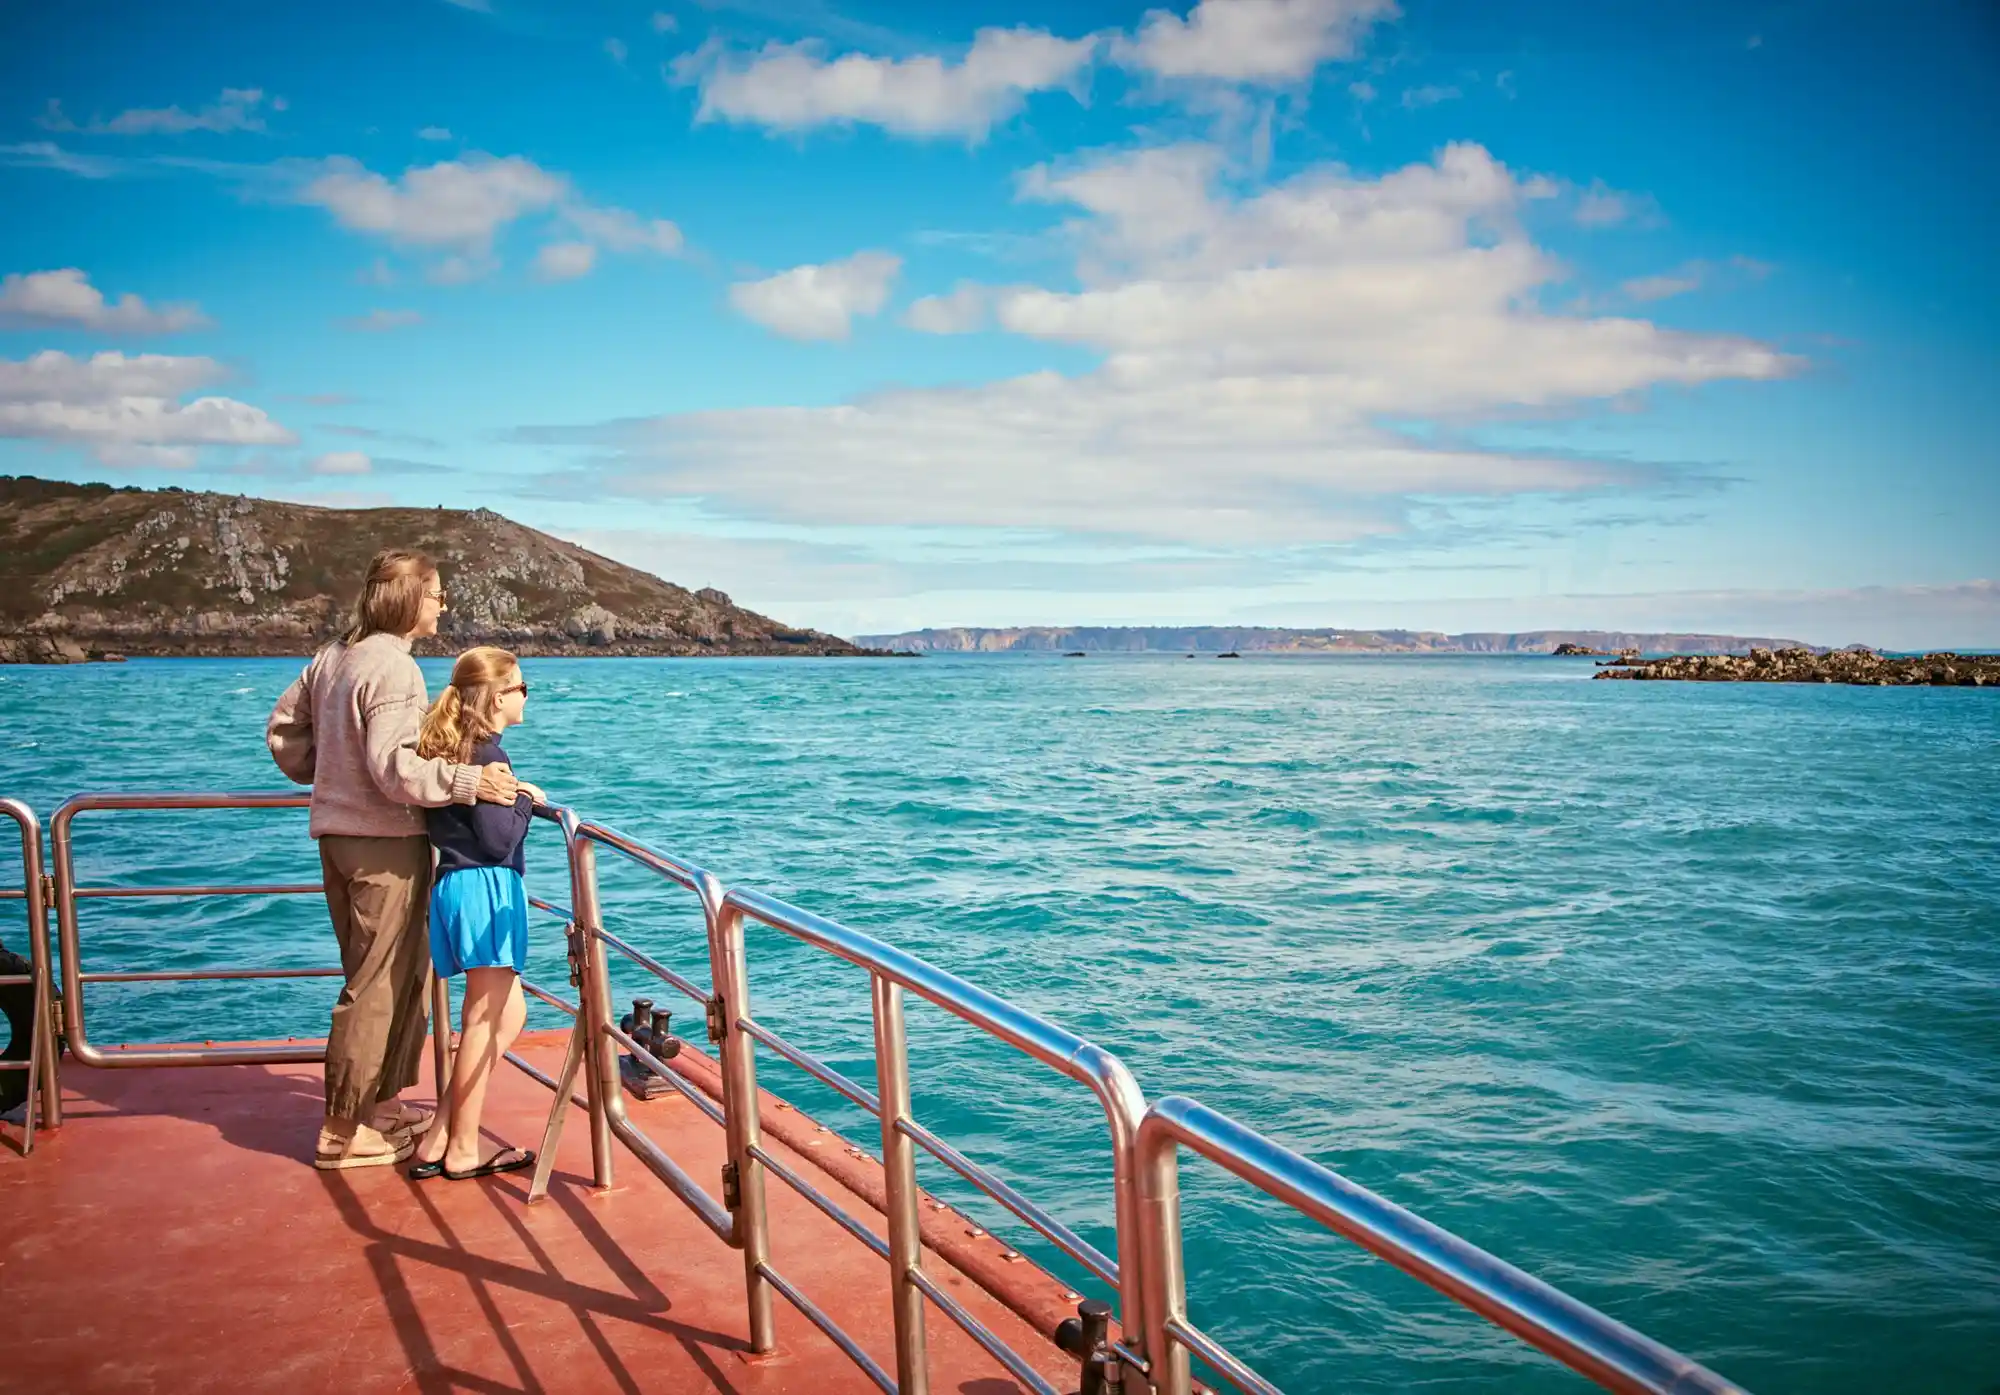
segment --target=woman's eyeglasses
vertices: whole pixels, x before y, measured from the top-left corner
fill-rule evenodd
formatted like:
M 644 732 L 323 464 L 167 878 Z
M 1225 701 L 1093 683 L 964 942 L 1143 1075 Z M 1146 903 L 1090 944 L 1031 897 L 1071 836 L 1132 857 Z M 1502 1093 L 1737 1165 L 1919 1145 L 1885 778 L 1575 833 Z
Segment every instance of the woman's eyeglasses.
M 530 691 L 528 682 L 524 681 L 518 684 L 505 687 L 500 690 L 500 695 L 504 696 L 518 691 L 525 696 Z
M 437 601 L 441 606 L 445 604 L 447 600 L 447 592 L 441 589 L 425 592 L 425 598 Z

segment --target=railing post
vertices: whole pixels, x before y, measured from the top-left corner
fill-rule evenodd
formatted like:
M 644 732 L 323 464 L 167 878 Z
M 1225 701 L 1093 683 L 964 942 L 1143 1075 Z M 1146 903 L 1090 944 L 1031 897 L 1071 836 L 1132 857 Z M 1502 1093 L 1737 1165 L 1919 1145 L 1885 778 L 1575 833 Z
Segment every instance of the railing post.
M 58 933 L 58 971 L 61 977 L 64 1031 L 72 1053 L 83 1065 L 101 1065 L 101 1054 L 88 1045 L 83 1022 L 83 986 L 81 981 L 79 932 L 77 928 L 69 821 L 73 814 L 67 802 L 53 813 L 50 822 L 50 860 L 55 914 Z
M 721 1074 L 728 1158 L 737 1179 L 738 1200 L 733 1217 L 733 1241 L 743 1252 L 750 1345 L 754 1352 L 767 1353 L 776 1348 L 771 1287 L 762 1274 L 770 1258 L 764 1170 L 751 1151 L 761 1145 L 759 1098 L 753 1040 L 736 1025 L 751 1013 L 741 911 L 723 903 L 723 889 L 713 876 L 703 873 L 699 889 L 708 926 L 712 984 L 722 1003 Z
M 1180 1218 L 1178 1144 L 1167 1134 L 1149 1135 L 1143 1128 L 1138 1135 L 1135 1162 L 1139 1243 L 1146 1354 L 1150 1367 L 1150 1380 L 1156 1395 L 1190 1395 L 1191 1371 L 1188 1351 L 1168 1332 L 1168 1321 L 1184 1322 L 1186 1297 Z
M 0 798 L 0 808 L 19 824 L 23 873 L 23 897 L 29 947 L 32 1018 L 22 1145 L 23 1156 L 33 1151 L 38 1117 L 43 1128 L 60 1128 L 62 1120 L 61 1097 L 51 999 L 52 971 L 48 931 L 45 869 L 40 818 L 25 802 Z
M 870 973 L 890 1255 L 891 1291 L 899 1395 L 928 1395 L 927 1344 L 925 1330 L 925 1296 L 909 1276 L 921 1266 L 921 1236 L 913 1141 L 898 1126 L 912 1118 L 902 988 L 879 973 Z
M 449 979 L 427 970 L 430 981 L 430 1007 L 432 1022 L 432 1044 L 433 1066 L 439 1105 L 437 1122 L 445 1122 L 454 1057 L 451 1023 L 451 1000 Z
M 1147 1359 L 1150 1328 L 1144 1282 L 1145 1270 L 1136 1177 L 1137 1131 L 1146 1109 L 1144 1097 L 1128 1069 L 1115 1056 L 1094 1044 L 1086 1043 L 1070 1058 L 1105 1110 L 1113 1157 L 1114 1210 L 1124 1346 L 1143 1359 Z
M 569 847 L 572 887 L 572 908 L 582 967 L 577 1030 L 585 1033 L 586 1096 L 590 1112 L 594 1184 L 601 1189 L 613 1186 L 613 1137 L 609 1113 L 611 1096 L 619 1089 L 616 1055 L 604 1031 L 613 1020 L 604 948 L 595 935 L 601 925 L 594 846 L 587 838 L 573 837 Z

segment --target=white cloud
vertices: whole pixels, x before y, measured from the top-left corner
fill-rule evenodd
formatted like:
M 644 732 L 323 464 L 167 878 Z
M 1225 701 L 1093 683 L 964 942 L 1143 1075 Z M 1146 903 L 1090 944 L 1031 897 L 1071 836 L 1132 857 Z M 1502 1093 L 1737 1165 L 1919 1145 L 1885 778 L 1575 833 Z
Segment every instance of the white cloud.
M 336 451 L 323 454 L 313 459 L 309 466 L 311 473 L 318 475 L 349 476 L 367 475 L 371 473 L 373 463 L 367 454 L 359 451 Z
M 1401 94 L 1401 105 L 1408 110 L 1414 110 L 1458 99 L 1463 95 L 1457 86 L 1425 85 L 1419 87 L 1407 89 Z
M 786 337 L 803 340 L 835 340 L 848 338 L 853 316 L 879 314 L 902 264 L 900 258 L 888 253 L 864 251 L 838 262 L 798 266 L 761 281 L 734 284 L 729 292 L 732 305 L 743 315 Z
M 498 269 L 498 259 L 488 254 L 470 255 L 471 256 L 449 255 L 425 270 L 425 276 L 428 281 L 440 285 L 461 285 L 486 277 Z
M 563 217 L 582 235 L 613 251 L 624 253 L 651 251 L 664 255 L 676 255 L 683 249 L 683 237 L 677 225 L 666 219 L 646 220 L 622 208 L 573 204 L 565 208 Z
M 95 179 L 109 178 L 124 172 L 129 168 L 128 162 L 120 158 L 85 154 L 67 150 L 52 142 L 39 141 L 0 145 L 0 164 L 18 167 L 56 169 L 82 178 Z
M 158 109 L 129 109 L 110 119 L 79 125 L 66 116 L 58 100 L 51 99 L 38 123 L 46 129 L 63 132 L 136 135 L 153 134 L 178 134 L 199 130 L 219 133 L 266 130 L 259 108 L 264 105 L 266 94 L 259 88 L 223 89 L 217 102 L 191 113 L 176 105 Z M 282 98 L 270 102 L 273 110 L 285 110 Z
M 352 331 L 378 333 L 416 325 L 422 322 L 423 317 L 419 312 L 409 309 L 389 309 L 375 308 L 366 315 L 341 321 L 341 327 Z
M 546 244 L 538 253 L 535 264 L 536 273 L 542 280 L 557 281 L 575 279 L 589 274 L 595 263 L 596 249 L 592 244 L 580 242 Z
M 375 173 L 349 157 L 334 156 L 314 166 L 295 195 L 298 201 L 327 208 L 344 227 L 381 236 L 401 245 L 443 249 L 447 254 L 426 272 L 430 281 L 457 285 L 489 274 L 500 265 L 492 247 L 507 226 L 528 218 L 559 218 L 588 242 L 617 252 L 680 253 L 684 243 L 678 226 L 666 219 L 645 219 L 627 209 L 589 204 L 579 197 L 568 177 L 519 156 L 499 158 L 476 153 L 406 170 L 398 180 Z M 571 242 L 536 265 L 545 277 L 555 267 L 557 278 L 587 273 L 592 262 Z
M 912 303 L 905 315 L 904 322 L 908 327 L 925 333 L 951 335 L 975 332 L 984 327 L 989 317 L 990 289 L 968 282 L 960 282 L 948 295 L 924 297 Z
M 0 359 L 0 402 L 51 401 L 98 404 L 126 397 L 176 397 L 222 380 L 227 375 L 221 364 L 212 358 L 151 355 L 128 356 L 116 351 L 98 353 L 88 358 L 74 357 L 59 351 L 43 350 L 22 361 Z
M 80 268 L 65 268 L 24 274 L 9 274 L 0 284 L 0 328 L 57 327 L 133 334 L 168 333 L 203 327 L 210 323 L 194 305 L 165 305 L 150 308 L 138 295 L 127 293 L 114 303 L 108 302 Z
M 416 132 L 417 137 L 422 140 L 438 142 L 448 142 L 454 139 L 452 131 L 448 128 L 437 126 L 426 126 Z
M 651 17 L 651 27 L 656 34 L 664 35 L 675 32 L 679 29 L 678 19 L 671 14 L 656 10 Z
M 1647 201 L 1609 188 L 1600 180 L 1594 182 L 1579 195 L 1574 212 L 1575 221 L 1586 227 L 1603 227 L 1612 226 L 1639 218 L 1645 210 Z
M 1551 180 L 1518 176 L 1473 144 L 1371 179 L 1324 165 L 1244 196 L 1221 190 L 1222 152 L 1201 144 L 1130 152 L 1024 178 L 1021 193 L 1078 209 L 1066 232 L 1078 251 L 1077 289 L 1014 288 L 995 294 L 998 325 L 1015 335 L 1096 350 L 1099 367 L 1071 377 L 1050 370 L 976 387 L 887 391 L 828 409 L 776 407 L 670 416 L 607 431 L 626 454 L 618 488 L 695 496 L 734 516 L 806 521 L 1081 530 L 1224 545 L 1341 541 L 1396 526 L 1403 500 L 1585 491 L 1657 481 L 1659 471 L 1563 455 L 1482 449 L 1449 431 L 1409 436 L 1382 423 L 1420 419 L 1456 426 L 1529 409 L 1568 409 L 1664 386 L 1786 376 L 1801 362 L 1749 338 L 1670 331 L 1638 318 L 1552 314 L 1540 302 L 1564 273 L 1521 229 L 1520 205 L 1558 192 Z M 744 312 L 797 337 L 838 335 L 851 312 L 821 288 L 824 268 L 802 268 L 733 292 Z
M 616 63 L 622 65 L 626 62 L 628 54 L 628 47 L 623 41 L 615 37 L 610 37 L 603 40 L 603 48 L 606 54 Z
M 569 195 L 570 185 L 565 176 L 546 171 L 525 158 L 474 155 L 407 170 L 398 181 L 376 174 L 348 156 L 331 156 L 299 193 L 299 201 L 327 208 L 343 226 L 416 246 L 456 248 L 461 254 L 485 252 L 499 229 L 527 214 L 552 208 Z
M 100 353 L 85 359 L 46 349 L 22 361 L 0 360 L 0 437 L 41 439 L 87 447 L 104 463 L 192 464 L 197 446 L 291 444 L 295 436 L 256 407 L 222 396 L 204 396 L 185 403 L 176 400 L 227 377 L 222 365 L 210 358 Z
M 843 123 L 874 124 L 899 135 L 983 138 L 993 126 L 1019 110 L 1028 94 L 1070 85 L 1090 61 L 1099 41 L 1092 37 L 1066 41 L 1038 28 L 980 29 L 964 59 L 954 63 L 932 54 L 897 60 L 850 53 L 828 60 L 815 42 L 772 43 L 753 55 L 737 54 L 712 42 L 674 61 L 670 69 L 676 81 L 700 87 L 699 121 L 725 120 L 789 131 Z
M 1773 269 L 1769 264 L 1738 254 L 1721 263 L 1698 259 L 1689 261 L 1668 272 L 1631 279 L 1623 282 L 1620 289 L 1629 300 L 1644 303 L 1672 297 L 1720 282 L 1727 284 L 1763 280 Z
M 1133 39 L 1119 41 L 1113 52 L 1122 64 L 1167 79 L 1206 79 L 1264 85 L 1292 84 L 1305 80 L 1323 62 L 1351 57 L 1360 38 L 1374 22 L 1396 16 L 1395 0 L 1201 0 L 1184 20 L 1168 10 L 1149 11 Z
M 1349 93 L 1359 103 L 1366 104 L 1374 101 L 1378 94 L 1377 89 L 1369 82 L 1362 80 L 1351 83 L 1348 88 Z
M 1830 589 L 1744 589 L 1509 596 L 1492 594 L 1425 601 L 1391 600 L 1378 608 L 1390 622 L 1467 629 L 1568 628 L 1790 636 L 1825 645 L 1861 643 L 1889 649 L 2000 648 L 2000 580 L 1980 579 L 1954 583 L 1883 585 Z
M 1639 302 L 1649 302 L 1672 297 L 1698 288 L 1702 283 L 1702 274 L 1699 264 L 1691 264 L 1680 271 L 1631 279 L 1622 283 L 1621 289 L 1628 299 Z

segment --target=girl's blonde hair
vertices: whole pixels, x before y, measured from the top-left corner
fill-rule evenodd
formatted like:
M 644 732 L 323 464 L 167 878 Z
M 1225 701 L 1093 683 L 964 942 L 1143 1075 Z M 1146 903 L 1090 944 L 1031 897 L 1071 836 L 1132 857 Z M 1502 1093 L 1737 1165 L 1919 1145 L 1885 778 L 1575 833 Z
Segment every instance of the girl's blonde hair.
M 463 652 L 455 663 L 450 682 L 422 720 L 417 751 L 424 758 L 443 757 L 462 764 L 470 761 L 475 744 L 498 733 L 493 720 L 502 686 L 519 669 L 516 654 L 494 646 L 480 646 Z
M 426 590 L 438 573 L 432 558 L 420 552 L 398 549 L 382 549 L 373 558 L 355 603 L 351 621 L 341 640 L 351 646 L 377 632 L 406 635 L 417 626 Z

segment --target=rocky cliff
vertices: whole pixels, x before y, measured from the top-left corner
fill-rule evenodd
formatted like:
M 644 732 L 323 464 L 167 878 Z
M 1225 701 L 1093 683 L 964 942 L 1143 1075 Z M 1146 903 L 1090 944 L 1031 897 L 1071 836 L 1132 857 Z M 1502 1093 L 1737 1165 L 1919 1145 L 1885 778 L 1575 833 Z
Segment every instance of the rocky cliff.
M 859 636 L 858 643 L 884 649 L 921 652 L 1255 652 L 1300 654 L 1323 653 L 1553 653 L 1568 645 L 1571 652 L 1610 653 L 1623 652 L 1747 653 L 1750 649 L 1798 647 L 1799 641 L 1711 634 L 1637 633 L 1591 631 L 1476 632 L 1459 634 L 1402 630 L 1299 629 L 1265 627 L 1028 627 L 931 629 L 895 634 Z
M 866 652 L 835 636 L 793 627 L 740 607 L 716 589 L 688 590 L 482 509 L 330 509 L 221 494 L 115 488 L 0 476 L 0 661 L 61 661 L 107 652 L 135 655 L 307 654 L 343 626 L 372 553 L 385 545 L 419 549 L 438 559 L 450 605 L 425 652 L 452 652 L 475 643 L 497 643 L 526 654 L 725 654 L 852 655 Z

